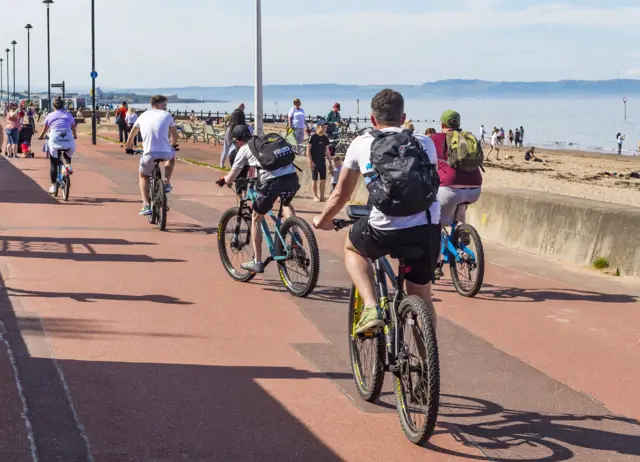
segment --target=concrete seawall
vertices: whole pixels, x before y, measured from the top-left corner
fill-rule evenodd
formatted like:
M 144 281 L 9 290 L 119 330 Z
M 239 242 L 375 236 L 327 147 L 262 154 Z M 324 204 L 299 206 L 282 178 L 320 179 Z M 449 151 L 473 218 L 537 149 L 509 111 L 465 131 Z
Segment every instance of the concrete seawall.
M 483 238 L 532 253 L 589 266 L 597 258 L 602 257 L 608 259 L 612 268 L 619 268 L 622 274 L 640 276 L 640 245 L 636 236 L 640 225 L 640 208 L 631 207 L 546 193 L 510 189 L 484 191 L 480 201 L 467 211 L 468 221 L 476 227 Z
M 631 207 L 552 194 L 523 190 L 502 189 L 483 191 L 480 201 L 467 210 L 467 220 L 477 228 L 482 238 L 538 255 L 590 266 L 596 258 L 602 257 L 608 259 L 612 269 L 619 268 L 623 275 L 640 276 L 640 245 L 637 236 L 640 225 L 640 208 Z M 303 192 L 311 193 L 311 173 L 304 159 L 298 159 L 296 163 L 303 169 L 300 175 Z M 364 204 L 369 196 L 361 179 L 351 200 Z M 327 181 L 328 192 L 330 187 L 330 176 Z

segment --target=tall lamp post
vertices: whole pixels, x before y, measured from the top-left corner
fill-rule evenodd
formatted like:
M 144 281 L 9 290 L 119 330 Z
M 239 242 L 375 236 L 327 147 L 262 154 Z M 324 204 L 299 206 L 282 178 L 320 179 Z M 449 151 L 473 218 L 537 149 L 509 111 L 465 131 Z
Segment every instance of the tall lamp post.
M 256 0 L 256 58 L 255 81 L 255 85 L 254 104 L 256 113 L 255 120 L 255 131 L 258 136 L 264 136 L 263 121 L 263 90 L 262 67 L 262 42 L 261 19 L 261 0 Z
M 92 79 L 92 93 L 91 91 L 92 99 L 92 144 L 96 146 L 97 140 L 97 131 L 96 108 L 96 82 L 97 74 L 95 64 L 95 0 L 91 0 L 91 19 L 92 23 L 91 27 L 92 31 L 92 71 L 91 75 Z
M 4 81 L 3 77 L 4 63 L 4 59 L 0 58 L 0 103 L 3 103 L 4 98 L 3 94 L 4 90 Z
M 4 51 L 6 51 L 7 61 L 7 100 L 9 103 L 10 99 L 10 80 L 9 57 L 10 49 L 8 48 Z
M 29 102 L 31 101 L 30 82 L 30 31 L 33 27 L 29 24 L 28 23 L 25 27 L 26 31 L 27 29 L 28 43 L 28 94 L 28 98 L 27 98 Z
M 50 111 L 51 105 L 51 72 L 50 49 L 50 5 L 54 3 L 53 0 L 43 0 L 43 4 L 46 4 L 47 8 L 47 45 L 48 67 L 48 107 Z
M 16 75 L 15 54 L 15 46 L 18 44 L 15 40 L 10 43 L 13 47 L 13 100 L 15 103 L 16 99 Z

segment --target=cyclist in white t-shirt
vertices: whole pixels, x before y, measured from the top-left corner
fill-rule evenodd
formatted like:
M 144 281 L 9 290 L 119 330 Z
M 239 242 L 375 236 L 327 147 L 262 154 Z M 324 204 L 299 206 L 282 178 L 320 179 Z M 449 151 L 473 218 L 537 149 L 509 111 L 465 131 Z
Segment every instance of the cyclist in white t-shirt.
M 151 97 L 152 109 L 145 112 L 137 119 L 127 141 L 126 152 L 132 155 L 134 142 L 139 132 L 142 136 L 143 154 L 140 159 L 139 174 L 139 186 L 143 201 L 143 207 L 138 215 L 150 215 L 152 211 L 150 206 L 149 185 L 149 177 L 153 170 L 155 159 L 165 159 L 165 192 L 172 192 L 171 179 L 175 164 L 175 148 L 178 144 L 177 128 L 172 116 L 167 111 L 167 97 L 160 95 Z
M 399 217 L 387 216 L 374 206 L 368 217 L 358 220 L 351 229 L 345 244 L 345 266 L 365 304 L 363 316 L 356 328 L 356 333 L 374 331 L 385 325 L 376 295 L 372 261 L 406 247 L 420 247 L 424 254 L 418 259 L 407 260 L 407 267 L 411 269 L 406 275 L 408 293 L 422 297 L 435 315 L 432 300 L 431 285 L 440 250 L 441 233 L 440 220 L 440 205 L 436 200 L 428 210 L 414 215 Z M 347 151 L 337 186 L 328 200 L 322 213 L 312 220 L 316 229 L 333 230 L 333 219 L 349 201 L 362 174 L 366 184 L 375 172 L 371 159 L 371 149 L 375 137 L 368 133 L 355 139 Z M 400 93 L 387 89 L 377 94 L 371 102 L 372 111 L 371 120 L 377 131 L 401 133 L 406 117 L 404 110 L 404 99 Z M 432 140 L 425 135 L 414 135 L 421 145 L 431 164 L 437 165 L 437 152 Z

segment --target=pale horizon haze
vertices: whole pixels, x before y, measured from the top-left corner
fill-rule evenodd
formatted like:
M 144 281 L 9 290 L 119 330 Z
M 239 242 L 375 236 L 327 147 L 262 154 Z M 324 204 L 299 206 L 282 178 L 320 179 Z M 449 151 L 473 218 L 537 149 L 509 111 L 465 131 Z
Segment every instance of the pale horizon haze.
M 640 37 L 640 4 L 634 0 L 574 0 L 556 1 L 534 0 L 465 0 L 458 2 L 358 0 L 326 3 L 311 1 L 263 0 L 264 84 L 338 83 L 343 84 L 414 84 L 451 78 L 508 81 L 592 80 L 640 77 L 640 53 L 636 46 Z M 254 0 L 96 0 L 96 65 L 99 75 L 97 86 L 112 88 L 253 85 L 254 76 L 255 11 Z M 90 0 L 56 0 L 51 9 L 52 84 L 64 80 L 70 88 L 90 89 L 91 53 Z M 0 34 L 0 51 L 11 47 L 9 42 L 16 39 L 16 90 L 25 91 L 27 82 L 27 23 L 31 23 L 31 90 L 46 90 L 46 7 L 41 0 L 0 1 L 4 19 Z M 6 61 L 2 68 L 6 88 Z

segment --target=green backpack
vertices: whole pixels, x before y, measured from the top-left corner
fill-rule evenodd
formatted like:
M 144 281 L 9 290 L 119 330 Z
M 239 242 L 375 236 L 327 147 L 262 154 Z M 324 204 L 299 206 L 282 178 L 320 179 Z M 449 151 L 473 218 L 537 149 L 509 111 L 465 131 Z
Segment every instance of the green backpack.
M 478 168 L 482 168 L 484 160 L 484 156 L 481 144 L 471 132 L 454 130 L 447 133 L 446 138 L 446 144 L 448 164 L 455 169 L 467 172 L 473 172 Z

